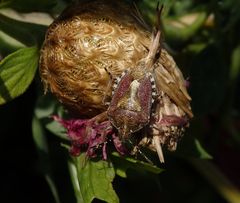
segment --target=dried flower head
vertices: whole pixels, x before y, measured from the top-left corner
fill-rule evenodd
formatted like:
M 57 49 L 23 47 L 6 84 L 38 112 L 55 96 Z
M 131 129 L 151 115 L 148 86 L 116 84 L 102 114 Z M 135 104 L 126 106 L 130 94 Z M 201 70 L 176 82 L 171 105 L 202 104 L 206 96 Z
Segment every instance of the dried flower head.
M 138 20 L 133 10 L 118 1 L 111 1 L 99 0 L 87 3 L 81 3 L 73 6 L 64 11 L 60 17 L 52 23 L 47 32 L 45 40 L 41 50 L 40 71 L 45 90 L 50 89 L 64 105 L 83 116 L 94 116 L 102 112 L 107 109 L 107 105 L 102 101 L 106 98 L 111 97 L 111 88 L 112 84 L 111 80 L 120 75 L 124 70 L 135 67 L 138 61 L 148 53 L 147 47 L 150 42 L 150 34 Z
M 124 154 L 125 150 L 121 138 L 128 139 L 127 133 L 136 132 L 135 137 L 140 137 L 139 144 L 157 151 L 160 161 L 164 162 L 162 146 L 166 145 L 168 149 L 172 151 L 176 149 L 177 143 L 182 136 L 185 129 L 189 124 L 189 119 L 193 117 L 190 105 L 191 99 L 186 90 L 186 83 L 180 70 L 172 58 L 160 43 L 161 30 L 159 29 L 152 35 L 148 27 L 135 9 L 127 6 L 121 1 L 96 0 L 75 5 L 67 9 L 49 28 L 41 51 L 40 66 L 40 74 L 46 90 L 50 89 L 64 105 L 77 114 L 87 119 L 73 119 L 68 121 L 55 117 L 67 130 L 72 144 L 71 153 L 77 155 L 84 149 L 90 157 L 96 156 L 98 151 L 102 151 L 102 158 L 107 159 L 106 146 L 112 140 L 119 153 Z M 126 129 L 120 132 L 127 132 L 123 136 L 113 128 L 119 124 L 121 129 L 121 118 Z M 134 123 L 138 117 L 142 119 L 141 125 L 135 125 Z M 116 112 L 124 112 L 125 118 L 120 117 Z M 127 75 L 117 78 L 125 71 Z M 138 115 L 134 120 L 130 115 Z M 114 81 L 118 82 L 116 91 Z M 152 78 L 154 82 L 151 87 Z M 131 111 L 126 113 L 126 109 Z M 108 117 L 106 112 L 108 109 Z

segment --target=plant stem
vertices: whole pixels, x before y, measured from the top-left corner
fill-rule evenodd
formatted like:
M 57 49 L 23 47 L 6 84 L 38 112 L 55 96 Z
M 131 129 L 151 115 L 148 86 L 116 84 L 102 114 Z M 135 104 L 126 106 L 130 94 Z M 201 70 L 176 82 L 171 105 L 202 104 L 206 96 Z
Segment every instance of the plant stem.
M 217 191 L 227 202 L 232 203 L 239 203 L 240 201 L 240 192 L 230 181 L 211 161 L 200 159 L 189 159 L 189 161 L 199 173 L 201 173 Z

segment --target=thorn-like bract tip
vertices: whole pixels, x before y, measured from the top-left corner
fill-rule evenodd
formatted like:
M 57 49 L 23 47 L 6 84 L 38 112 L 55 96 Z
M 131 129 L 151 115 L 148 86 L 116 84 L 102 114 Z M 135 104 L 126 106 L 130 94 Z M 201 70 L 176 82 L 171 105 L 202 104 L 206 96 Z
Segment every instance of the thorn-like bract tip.
M 154 136 L 153 139 L 154 145 L 157 151 L 158 156 L 161 163 L 164 163 L 164 156 L 162 150 L 161 144 L 158 136 Z

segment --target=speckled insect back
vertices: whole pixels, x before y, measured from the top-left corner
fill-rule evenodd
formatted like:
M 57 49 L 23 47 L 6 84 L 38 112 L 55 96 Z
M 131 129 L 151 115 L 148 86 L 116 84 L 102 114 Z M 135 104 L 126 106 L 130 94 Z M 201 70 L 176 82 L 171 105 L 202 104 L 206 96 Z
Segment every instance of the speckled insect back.
M 95 156 L 98 148 L 103 150 L 103 159 L 107 158 L 107 145 L 112 140 L 118 153 L 125 154 L 121 140 L 128 139 L 133 132 L 139 146 L 145 146 L 157 151 L 161 162 L 164 162 L 162 147 L 166 145 L 169 150 L 175 150 L 179 139 L 183 134 L 184 130 L 189 124 L 189 119 L 193 116 L 190 106 L 190 97 L 187 92 L 184 79 L 181 72 L 170 55 L 160 44 L 160 39 L 161 30 L 155 30 L 153 35 L 134 7 L 126 6 L 123 1 L 95 0 L 90 2 L 85 1 L 72 6 L 65 10 L 49 27 L 41 50 L 40 65 L 40 73 L 46 92 L 48 89 L 67 107 L 82 119 L 68 121 L 55 117 L 59 121 L 68 129 L 70 139 L 72 143 L 72 154 L 78 155 L 82 150 L 87 150 L 87 154 L 91 157 Z M 119 81 L 116 88 L 113 88 L 115 80 Z

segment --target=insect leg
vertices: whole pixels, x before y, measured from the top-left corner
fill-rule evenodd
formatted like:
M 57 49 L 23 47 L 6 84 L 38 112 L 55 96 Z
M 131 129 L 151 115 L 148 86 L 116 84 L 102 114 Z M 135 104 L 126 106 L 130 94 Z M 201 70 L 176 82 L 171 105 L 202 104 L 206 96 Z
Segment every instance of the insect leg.
M 143 153 L 139 147 L 140 146 L 136 146 L 134 145 L 130 139 L 127 140 L 131 146 L 134 146 L 136 147 L 136 151 L 149 163 L 153 165 L 153 162 Z

